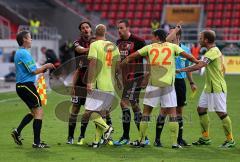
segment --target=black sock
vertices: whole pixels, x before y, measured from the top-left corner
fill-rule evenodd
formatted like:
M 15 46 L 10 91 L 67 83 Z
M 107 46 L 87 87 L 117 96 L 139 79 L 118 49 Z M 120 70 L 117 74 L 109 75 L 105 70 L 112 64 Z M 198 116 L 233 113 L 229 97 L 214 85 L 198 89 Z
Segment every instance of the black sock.
M 73 114 L 71 114 L 69 119 L 69 123 L 68 127 L 69 125 L 68 134 L 68 139 L 69 137 L 73 138 L 74 136 L 75 126 L 76 128 L 77 115 Z
M 183 134 L 183 120 L 182 116 L 177 116 L 177 120 L 179 125 L 178 140 L 178 141 L 181 140 L 182 140 L 183 136 L 182 138 Z
M 122 117 L 123 131 L 124 131 L 123 133 L 123 137 L 127 139 L 129 139 L 130 124 L 131 120 L 131 114 L 129 109 L 128 108 L 124 108 L 122 111 Z
M 156 134 L 155 141 L 160 140 L 160 138 L 164 125 L 166 116 L 159 115 L 156 122 Z
M 20 135 L 23 128 L 32 121 L 33 117 L 34 116 L 30 113 L 28 113 L 22 120 L 17 129 L 18 134 Z
M 108 116 L 106 118 L 106 124 L 110 126 L 112 126 L 112 123 L 111 118 L 112 117 Z
M 140 112 L 134 112 L 134 121 L 136 125 L 138 130 L 140 130 L 140 124 L 142 117 L 142 113 Z
M 34 135 L 34 143 L 36 144 L 40 144 L 41 140 L 40 141 L 40 136 L 42 124 L 42 120 L 40 119 L 34 119 L 33 125 Z
M 81 138 L 85 138 L 85 134 L 87 126 L 88 126 L 88 122 L 85 122 L 81 123 L 81 131 L 80 136 Z

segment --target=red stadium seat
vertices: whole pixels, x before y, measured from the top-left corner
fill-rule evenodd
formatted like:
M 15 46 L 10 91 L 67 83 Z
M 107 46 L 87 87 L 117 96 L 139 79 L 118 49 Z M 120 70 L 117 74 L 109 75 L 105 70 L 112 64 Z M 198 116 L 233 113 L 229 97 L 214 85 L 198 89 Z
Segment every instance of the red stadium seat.
M 113 19 L 117 18 L 116 17 L 116 12 L 112 11 L 113 12 L 108 12 L 108 16 L 107 14 L 108 18 Z
M 230 3 L 229 3 L 225 5 L 225 9 L 228 10 L 233 10 L 233 5 Z
M 235 19 L 239 19 L 240 17 L 240 12 L 234 12 L 232 13 L 233 15 L 234 20 Z
M 232 12 L 230 11 L 228 11 L 224 13 L 224 16 L 227 18 L 231 18 Z
M 207 26 L 208 27 L 212 26 L 212 19 L 207 19 L 206 27 Z
M 126 18 L 130 19 L 134 18 L 134 12 L 130 11 L 132 12 L 127 12 L 126 14 Z
M 225 19 L 223 22 L 223 26 L 226 27 L 230 27 L 231 21 L 230 19 Z
M 128 3 L 128 0 L 121 0 L 121 3 Z M 118 4 L 119 0 L 118 0 L 114 0 L 117 1 Z
M 151 12 L 149 11 L 147 12 L 145 12 L 143 16 L 145 18 L 151 18 Z
M 214 5 L 212 4 L 208 4 L 206 9 L 208 10 L 206 11 L 213 11 L 214 9 Z
M 140 27 L 142 24 L 140 19 L 134 19 L 133 24 L 133 26 L 138 27 Z
M 147 3 L 150 4 L 154 4 L 155 0 L 147 0 Z M 146 5 L 146 2 L 145 3 Z
M 137 12 L 135 12 L 135 18 L 139 18 L 139 19 L 143 17 L 143 12 L 139 11 Z
M 101 4 L 94 4 L 93 9 L 93 10 L 98 11 L 100 11 L 101 7 Z
M 143 11 L 144 9 L 144 5 L 143 4 L 140 4 L 136 5 L 136 10 L 139 11 Z
M 240 1 L 238 5 L 237 3 L 235 6 L 235 8 L 239 13 L 240 11 Z
M 220 27 L 221 25 L 221 19 L 214 19 L 213 21 L 213 25 L 217 27 Z
M 210 17 L 210 19 L 214 17 L 214 12 L 210 11 L 207 13 L 207 18 L 209 19 Z
M 120 4 L 118 9 L 121 11 L 125 11 L 127 7 L 127 4 Z
M 135 11 L 135 5 L 134 4 L 130 4 L 130 6 L 129 4 L 127 10 L 130 11 Z
M 162 4 L 164 0 L 156 0 L 155 3 L 156 4 Z
M 239 19 L 234 19 L 232 24 L 234 28 L 235 27 L 239 27 L 240 26 L 240 22 Z
M 125 12 L 122 11 L 117 13 L 117 17 L 118 19 L 122 19 L 125 18 Z
M 142 24 L 143 27 L 150 27 L 151 25 L 150 24 L 150 20 L 148 19 L 143 19 Z
M 104 11 L 109 11 L 109 5 L 107 4 L 103 4 L 105 5 L 101 5 L 101 10 Z
M 221 4 L 216 5 L 216 7 L 215 7 L 218 11 L 222 12 L 223 8 L 223 4 L 219 3 Z
M 153 9 L 153 4 L 147 4 L 144 9 L 146 11 L 152 11 Z
M 92 3 L 94 4 L 98 4 L 102 3 L 102 0 L 93 0 Z
M 104 11 L 101 13 L 101 18 L 107 18 L 107 15 L 108 13 Z
M 107 4 L 111 3 L 111 0 L 103 0 L 103 4 L 107 3 Z
M 89 4 L 86 6 L 86 10 L 89 11 L 93 10 L 93 5 Z
M 127 1 L 131 4 L 132 2 L 133 4 L 138 2 L 138 0 L 129 0 Z
M 117 11 L 119 6 L 118 4 L 112 4 L 109 8 L 109 10 L 113 11 Z
M 215 14 L 217 16 L 214 18 L 222 18 L 222 13 L 223 12 L 219 11 Z

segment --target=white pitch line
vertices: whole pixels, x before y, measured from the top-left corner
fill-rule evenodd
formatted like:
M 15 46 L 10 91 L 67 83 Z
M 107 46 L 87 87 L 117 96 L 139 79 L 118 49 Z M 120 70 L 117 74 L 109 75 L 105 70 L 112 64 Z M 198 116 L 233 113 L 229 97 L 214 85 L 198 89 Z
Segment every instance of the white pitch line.
M 13 98 L 12 98 L 0 100 L 0 104 L 1 103 L 12 101 L 19 100 L 19 98 L 17 97 Z

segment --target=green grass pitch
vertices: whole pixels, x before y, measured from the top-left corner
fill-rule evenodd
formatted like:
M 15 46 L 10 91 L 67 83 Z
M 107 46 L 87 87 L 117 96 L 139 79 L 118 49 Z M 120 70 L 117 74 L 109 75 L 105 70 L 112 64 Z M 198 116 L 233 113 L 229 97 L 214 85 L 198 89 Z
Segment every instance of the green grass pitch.
M 58 119 L 55 114 L 55 106 L 62 101 L 71 99 L 70 97 L 57 94 L 53 91 L 48 94 L 48 105 L 44 108 L 45 112 L 42 131 L 42 139 L 52 146 L 50 149 L 35 150 L 31 146 L 33 138 L 32 127 L 32 123 L 30 124 L 23 130 L 22 135 L 24 139 L 23 146 L 19 147 L 13 141 L 10 135 L 11 129 L 17 126 L 22 118 L 28 111 L 24 103 L 17 97 L 16 93 L 0 93 L 0 161 L 17 162 L 29 162 L 33 161 L 44 162 L 49 161 L 53 162 L 57 161 L 68 162 L 80 161 L 95 162 L 101 161 L 106 162 L 116 161 L 158 162 L 203 162 L 207 161 L 214 162 L 236 162 L 240 161 L 240 148 L 239 144 L 240 128 L 239 122 L 240 116 L 240 75 L 236 75 L 232 76 L 226 76 L 226 79 L 228 87 L 228 111 L 233 123 L 233 131 L 236 143 L 237 143 L 236 147 L 231 149 L 221 149 L 217 147 L 225 140 L 224 134 L 221 123 L 215 113 L 210 113 L 210 120 L 211 124 L 210 129 L 210 135 L 212 139 L 212 146 L 196 147 L 185 148 L 181 150 L 172 150 L 169 135 L 169 128 L 167 123 L 163 131 L 162 141 L 165 148 L 156 148 L 152 145 L 155 134 L 155 121 L 152 121 L 148 130 L 148 135 L 151 141 L 151 145 L 145 148 L 132 148 L 129 146 L 118 147 L 110 146 L 104 146 L 98 149 L 93 149 L 86 146 L 68 145 L 65 144 L 67 135 L 67 123 Z M 198 117 L 196 112 L 196 108 L 199 96 L 203 88 L 204 78 L 197 75 L 193 75 L 198 86 L 198 92 L 194 99 L 188 100 L 188 104 L 185 108 L 184 115 L 185 122 L 184 127 L 184 138 L 189 142 L 196 140 L 200 135 L 200 129 Z M 116 141 L 122 134 L 121 121 L 121 112 L 119 107 L 112 114 L 113 125 L 115 129 L 113 137 Z M 91 142 L 94 137 L 94 125 L 90 122 L 86 134 L 86 141 Z M 134 140 L 139 136 L 134 122 L 132 122 L 130 135 L 132 140 Z M 75 139 L 78 138 L 80 125 L 78 122 L 75 134 Z M 156 117 L 159 111 L 159 108 L 155 108 L 153 113 Z M 189 92 L 187 96 L 191 96 Z

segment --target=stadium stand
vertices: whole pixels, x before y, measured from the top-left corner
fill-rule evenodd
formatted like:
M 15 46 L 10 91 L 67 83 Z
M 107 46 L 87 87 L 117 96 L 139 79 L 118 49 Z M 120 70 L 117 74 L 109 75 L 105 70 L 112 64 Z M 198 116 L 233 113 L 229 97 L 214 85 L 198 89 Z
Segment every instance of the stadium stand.
M 141 31 L 138 28 L 148 28 L 148 32 L 150 29 L 150 24 L 153 19 L 161 20 L 162 13 L 164 5 L 169 4 L 199 4 L 204 6 L 204 12 L 205 16 L 204 26 L 208 28 L 218 28 L 224 30 L 224 40 L 235 40 L 240 39 L 240 28 L 239 30 L 240 22 L 240 0 L 186 0 L 147 0 L 149 1 L 141 0 L 124 0 L 120 1 L 116 0 L 77 0 L 81 4 L 85 4 L 87 12 L 101 12 L 101 18 L 109 20 L 109 26 L 114 26 L 117 20 L 124 18 L 129 19 L 135 32 Z M 148 35 L 145 35 L 145 39 L 148 39 Z

